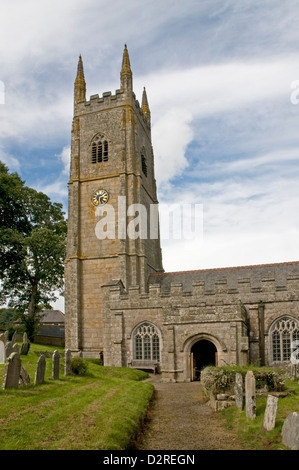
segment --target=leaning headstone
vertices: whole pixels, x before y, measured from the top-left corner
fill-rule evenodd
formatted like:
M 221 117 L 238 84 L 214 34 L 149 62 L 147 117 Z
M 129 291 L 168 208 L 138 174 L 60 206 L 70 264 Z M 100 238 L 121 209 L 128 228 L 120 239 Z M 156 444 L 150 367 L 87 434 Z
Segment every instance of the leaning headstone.
M 245 393 L 246 413 L 246 417 L 251 419 L 255 419 L 256 417 L 256 381 L 254 375 L 252 371 L 248 371 L 246 374 L 245 381 Z
M 18 353 L 14 352 L 7 359 L 4 372 L 2 388 L 4 389 L 11 388 L 18 388 L 20 373 L 21 365 L 21 361 L 20 357 Z
M 292 450 L 299 450 L 299 413 L 295 412 L 289 414 L 285 420 L 282 429 L 282 442 L 284 445 Z
M 68 348 L 65 352 L 65 360 L 64 371 L 64 375 L 67 376 L 71 374 L 71 352 Z
M 27 371 L 23 365 L 21 365 L 19 381 L 19 385 L 27 386 L 30 385 L 30 379 L 29 375 Z
M 34 385 L 37 385 L 44 382 L 45 373 L 46 365 L 46 359 L 44 355 L 42 353 L 38 360 L 36 368 Z
M 240 373 L 236 373 L 235 384 L 235 401 L 237 408 L 239 408 L 241 411 L 243 408 L 243 378 L 241 374 Z
M 13 335 L 11 340 L 12 344 L 15 344 L 17 339 L 17 331 L 14 331 Z
M 266 407 L 264 415 L 263 427 L 265 431 L 270 431 L 275 428 L 275 424 L 277 411 L 278 401 L 278 397 L 272 396 L 273 395 L 268 395 Z
M 28 354 L 30 347 L 30 343 L 28 342 L 23 342 L 21 348 L 20 356 L 21 355 L 28 355 Z
M 59 350 L 55 350 L 52 356 L 52 379 L 54 380 L 58 380 L 59 378 L 59 365 L 60 355 L 58 351 Z
M 5 356 L 6 358 L 5 351 L 5 345 L 3 341 L 1 339 L 0 341 L 0 364 L 4 364 L 5 362 Z

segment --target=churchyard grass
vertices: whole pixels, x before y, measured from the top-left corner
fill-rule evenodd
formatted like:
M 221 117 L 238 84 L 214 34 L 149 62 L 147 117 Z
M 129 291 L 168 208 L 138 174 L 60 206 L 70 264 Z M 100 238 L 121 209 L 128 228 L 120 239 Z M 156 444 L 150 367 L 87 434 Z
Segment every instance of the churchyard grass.
M 245 410 L 241 411 L 235 407 L 225 409 L 220 412 L 224 419 L 226 426 L 237 435 L 244 448 L 248 450 L 284 450 L 288 449 L 281 443 L 281 431 L 285 418 L 291 413 L 295 411 L 299 414 L 299 385 L 298 380 L 292 381 L 286 379 L 285 384 L 287 388 L 294 390 L 294 392 L 283 398 L 279 397 L 277 411 L 275 428 L 271 431 L 266 432 L 263 428 L 263 422 L 266 405 L 267 397 L 257 397 L 256 404 L 256 418 L 253 420 L 246 417 Z
M 132 369 L 105 367 L 99 365 L 98 361 L 86 360 L 89 366 L 85 376 L 64 376 L 64 350 L 60 348 L 35 344 L 31 344 L 30 350 L 27 356 L 21 356 L 22 363 L 29 373 L 31 382 L 29 386 L 15 389 L 0 390 L 0 450 L 122 450 L 130 447 L 132 438 L 138 430 L 141 420 L 145 417 L 147 408 L 153 392 L 153 387 L 150 383 L 141 381 L 148 376 L 145 372 Z M 49 355 L 46 360 L 46 366 L 45 383 L 34 386 L 34 377 L 38 356 L 37 351 L 48 351 Z M 56 348 L 61 354 L 59 380 L 53 380 L 51 355 Z M 0 379 L 2 384 L 4 366 L 0 364 Z

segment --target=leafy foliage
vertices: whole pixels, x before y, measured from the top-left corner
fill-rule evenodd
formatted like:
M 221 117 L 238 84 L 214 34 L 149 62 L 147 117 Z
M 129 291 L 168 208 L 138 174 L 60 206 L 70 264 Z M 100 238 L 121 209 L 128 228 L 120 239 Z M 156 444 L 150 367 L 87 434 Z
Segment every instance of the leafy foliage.
M 88 366 L 86 360 L 85 362 L 82 358 L 76 357 L 75 357 L 71 359 L 71 370 L 75 375 L 79 375 L 81 376 L 86 374 Z
M 13 322 L 18 318 L 19 314 L 19 312 L 13 309 L 9 308 L 1 308 L 0 311 L 0 330 L 7 330 L 11 328 L 12 328 Z
M 47 195 L 25 186 L 24 183 L 16 173 L 10 174 L 6 166 L 0 162 L 0 279 L 1 283 L 0 300 L 1 304 L 8 303 L 9 307 L 13 308 L 34 318 L 37 312 L 44 308 L 50 308 L 50 302 L 56 300 L 58 291 L 62 293 L 67 225 L 61 204 L 52 203 Z M 27 324 L 34 330 L 32 318 Z M 22 322 L 27 325 L 23 314 Z
M 233 366 L 217 367 L 211 366 L 204 368 L 201 374 L 202 383 L 207 390 L 215 389 L 218 392 L 233 391 L 235 382 L 235 376 L 238 371 L 244 378 L 248 370 L 252 370 L 256 380 L 256 386 L 257 390 L 266 387 L 268 391 L 280 391 L 284 390 L 284 372 L 283 370 L 267 367 L 258 367 L 251 365 L 245 367 L 237 366 Z

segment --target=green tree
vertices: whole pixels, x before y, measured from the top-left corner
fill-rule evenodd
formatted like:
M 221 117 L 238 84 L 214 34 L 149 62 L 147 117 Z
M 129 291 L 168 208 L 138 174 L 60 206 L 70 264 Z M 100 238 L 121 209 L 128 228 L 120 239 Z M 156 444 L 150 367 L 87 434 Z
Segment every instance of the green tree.
M 19 316 L 19 312 L 13 309 L 9 308 L 0 308 L 0 330 L 6 330 L 13 327 L 13 323 Z
M 0 303 L 4 303 L 22 313 L 21 320 L 25 326 L 30 324 L 30 331 L 34 331 L 33 324 L 37 324 L 39 317 L 35 314 L 43 308 L 51 308 L 49 303 L 57 299 L 57 293 L 62 293 L 67 226 L 61 204 L 51 202 L 48 196 L 31 188 L 27 187 L 16 173 L 10 174 L 6 166 L 0 162 L 0 279 L 1 283 L 0 294 Z

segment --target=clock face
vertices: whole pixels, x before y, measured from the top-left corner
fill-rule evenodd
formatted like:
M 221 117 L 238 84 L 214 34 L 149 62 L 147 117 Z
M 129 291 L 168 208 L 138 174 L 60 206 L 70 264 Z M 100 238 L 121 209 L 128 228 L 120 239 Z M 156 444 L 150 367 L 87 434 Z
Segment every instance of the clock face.
M 102 205 L 106 204 L 108 202 L 109 198 L 109 194 L 106 190 L 102 189 L 98 189 L 92 196 L 92 201 L 95 206 Z

